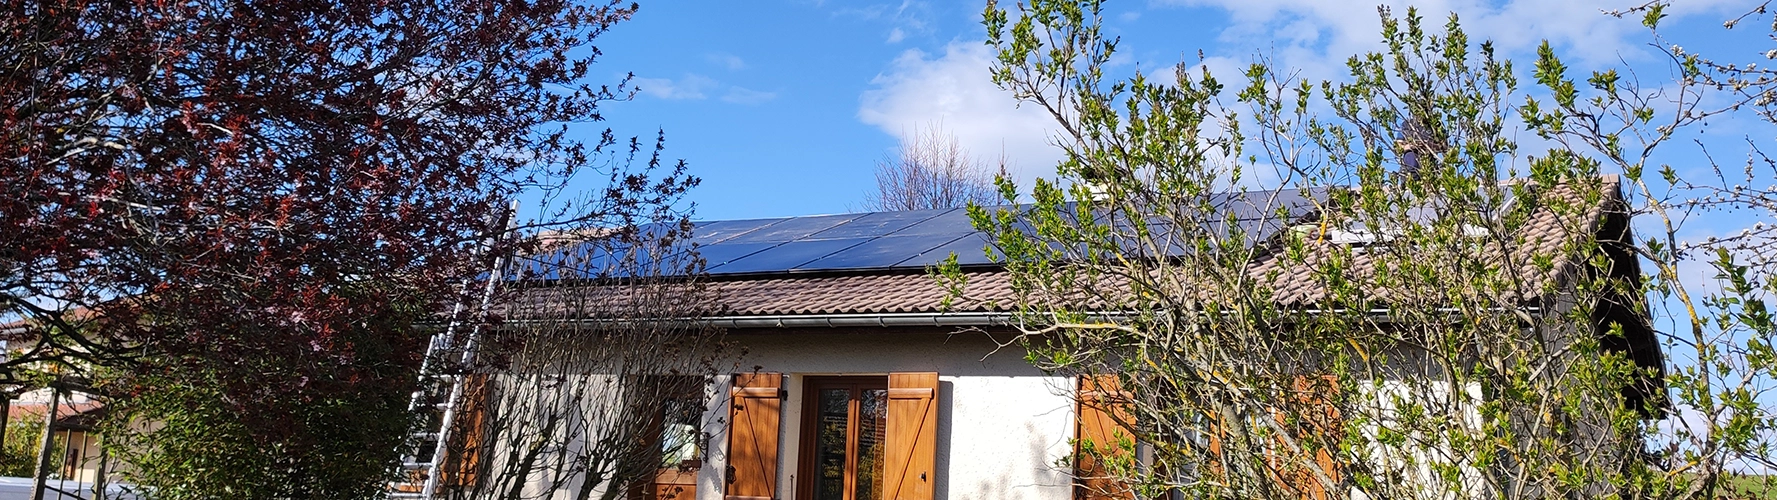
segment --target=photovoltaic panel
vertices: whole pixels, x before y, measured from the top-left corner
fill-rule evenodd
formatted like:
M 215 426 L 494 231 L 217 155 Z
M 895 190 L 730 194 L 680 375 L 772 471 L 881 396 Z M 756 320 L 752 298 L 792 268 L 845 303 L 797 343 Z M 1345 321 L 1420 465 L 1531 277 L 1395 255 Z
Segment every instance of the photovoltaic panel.
M 559 252 L 551 252 L 541 255 L 517 259 L 514 266 L 517 273 L 521 273 L 523 277 L 533 279 L 554 279 L 558 278 L 554 270 L 557 266 L 553 263 L 563 258 Z M 518 274 L 510 274 L 506 277 L 513 280 L 522 276 Z
M 988 245 L 987 237 L 974 229 L 965 209 L 928 210 L 727 221 L 697 222 L 692 241 L 700 245 L 699 251 L 712 274 L 900 268 L 917 268 L 936 264 L 955 252 L 961 265 L 990 264 L 982 249 Z M 1211 199 L 1217 213 L 1206 216 L 1206 230 L 1225 235 L 1230 223 L 1243 230 L 1247 245 L 1262 243 L 1298 218 L 1311 212 L 1314 200 L 1326 199 L 1326 189 L 1292 190 L 1219 193 Z M 1153 237 L 1165 247 L 1160 253 L 1182 254 L 1183 250 L 1166 219 L 1154 216 L 1150 222 Z M 1285 207 L 1290 220 L 1277 220 L 1278 206 Z M 1131 232 L 1125 221 L 1117 232 Z M 1125 237 L 1131 245 L 1138 243 L 1131 237 Z M 595 260 L 609 256 L 594 255 Z
M 1250 247 L 1262 244 L 1270 239 L 1286 227 L 1286 223 L 1277 219 L 1261 219 L 1259 220 L 1242 220 L 1236 222 L 1245 236 L 1245 246 Z
M 747 233 L 785 221 L 790 219 L 778 218 L 780 219 L 761 219 L 696 222 L 694 228 L 692 242 L 702 245 L 707 245 L 722 242 Z
M 1293 221 L 1314 211 L 1317 205 L 1327 200 L 1329 194 L 1327 188 L 1320 187 L 1307 189 L 1287 189 L 1275 191 L 1256 191 L 1248 193 L 1249 199 L 1253 199 L 1255 204 L 1268 204 L 1274 207 L 1286 207 L 1289 218 Z M 1274 211 L 1266 215 L 1275 215 Z
M 956 253 L 958 265 L 975 265 L 992 263 L 987 258 L 984 249 L 988 244 L 988 238 L 982 233 L 973 233 L 961 236 L 949 242 L 897 263 L 894 267 L 922 267 L 936 265 L 949 257 L 952 253 Z M 995 254 L 1003 258 L 996 249 Z
M 870 213 L 812 235 L 810 239 L 867 238 L 888 235 L 951 211 L 951 209 L 940 209 L 938 210 L 922 210 Z
M 864 214 L 846 214 L 800 217 L 781 219 L 777 222 L 723 241 L 723 243 L 762 243 L 773 242 L 780 243 L 806 239 L 814 234 L 863 216 Z
M 739 258 L 717 266 L 709 266 L 708 272 L 725 274 L 759 272 L 786 271 L 850 247 L 869 241 L 868 237 L 867 238 L 840 239 L 795 241 L 780 244 L 744 257 Z
M 589 268 L 601 268 L 612 265 L 606 247 L 610 246 L 609 241 L 586 241 L 561 245 L 538 254 L 518 259 L 517 263 L 521 270 L 527 274 L 529 278 L 546 280 L 584 278 L 591 274 L 583 271 Z
M 1219 193 L 1211 196 L 1208 202 L 1210 209 L 1210 213 L 1204 214 L 1198 214 L 1200 200 L 1191 200 L 1183 201 L 1181 206 L 1175 214 L 1200 219 L 1219 219 L 1226 218 L 1247 219 L 1268 216 L 1274 212 L 1263 211 L 1259 204 L 1264 200 L 1256 200 L 1235 194 Z
M 946 237 L 954 238 L 975 232 L 966 210 L 958 208 L 949 210 L 892 233 L 895 236 L 921 236 L 937 238 Z
M 698 247 L 696 250 L 700 257 L 704 259 L 706 271 L 719 266 L 754 254 L 778 245 L 778 243 L 721 243 L 713 245 Z
M 520 259 L 516 263 L 519 271 L 524 272 L 526 279 L 585 279 L 607 277 L 624 277 L 632 275 L 634 270 L 627 264 L 626 258 L 630 252 L 645 251 L 614 244 L 610 242 L 586 242 L 544 252 L 540 254 Z M 652 257 L 639 254 L 636 262 L 647 263 Z
M 824 257 L 799 266 L 799 270 L 867 269 L 893 267 L 900 263 L 941 245 L 945 241 L 922 236 L 898 236 L 892 235 L 870 239 L 856 246 L 850 247 Z
M 1145 239 L 1137 237 L 1137 232 L 1133 230 L 1125 230 L 1115 233 L 1114 240 L 1133 255 L 1148 257 L 1154 257 L 1158 255 L 1164 255 L 1168 256 L 1180 254 L 1181 248 L 1171 224 L 1150 222 L 1147 228 L 1148 235 Z

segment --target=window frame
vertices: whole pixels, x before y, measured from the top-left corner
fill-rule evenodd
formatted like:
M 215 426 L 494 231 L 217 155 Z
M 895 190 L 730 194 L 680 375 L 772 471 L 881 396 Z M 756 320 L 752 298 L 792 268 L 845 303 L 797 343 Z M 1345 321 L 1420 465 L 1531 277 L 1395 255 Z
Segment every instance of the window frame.
M 710 381 L 707 377 L 692 375 L 650 375 L 643 382 L 659 404 L 649 417 L 647 433 L 653 451 L 649 454 L 654 468 L 632 486 L 628 497 L 636 500 L 687 499 L 695 496 L 696 478 L 706 464 L 707 446 L 704 425 L 709 399 L 706 389 Z M 669 422 L 670 401 L 683 401 L 696 422 L 690 444 L 696 451 L 692 459 L 670 464 L 664 461 L 665 430 Z M 662 482 L 670 477 L 672 481 Z
M 858 431 L 857 418 L 861 410 L 859 403 L 863 390 L 888 390 L 889 380 L 888 375 L 825 375 L 804 377 L 799 391 L 802 397 L 797 446 L 798 452 L 795 498 L 814 499 L 819 419 L 819 392 L 826 389 L 848 388 L 853 392 L 848 402 L 847 457 L 847 474 L 845 490 L 849 494 L 855 494 L 856 468 L 858 460 Z

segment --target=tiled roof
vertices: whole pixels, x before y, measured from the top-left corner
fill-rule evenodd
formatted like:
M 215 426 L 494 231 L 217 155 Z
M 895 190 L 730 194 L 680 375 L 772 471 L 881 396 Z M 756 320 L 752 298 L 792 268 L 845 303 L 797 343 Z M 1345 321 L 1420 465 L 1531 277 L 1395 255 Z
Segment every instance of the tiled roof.
M 943 304 L 948 292 L 933 276 L 918 272 L 884 272 L 844 275 L 813 275 L 809 274 L 710 280 L 701 291 L 674 284 L 661 285 L 659 293 L 702 294 L 707 304 L 682 305 L 699 308 L 696 313 L 660 315 L 665 316 L 738 316 L 909 313 L 928 313 L 945 311 L 974 312 L 1005 310 L 1013 297 L 1008 273 L 991 270 L 966 272 L 965 294 L 977 300 L 956 300 L 947 310 Z M 502 315 L 515 318 L 570 317 L 583 315 L 576 312 L 594 312 L 592 316 L 650 316 L 649 304 L 681 303 L 685 300 L 650 300 L 651 291 L 638 292 L 628 287 L 547 287 L 524 290 Z
M 1586 206 L 1579 190 L 1569 186 L 1561 186 L 1544 193 L 1544 200 L 1585 206 L 1584 210 L 1559 212 L 1545 209 L 1531 214 L 1509 241 L 1492 241 L 1484 245 L 1477 261 L 1500 262 L 1509 258 L 1520 263 L 1514 271 L 1517 275 L 1512 281 L 1524 287 L 1504 294 L 1521 301 L 1535 300 L 1541 295 L 1545 285 L 1571 271 L 1577 263 L 1576 256 L 1562 250 L 1563 245 L 1576 241 L 1574 235 L 1595 235 L 1608 205 L 1614 205 L 1621 200 L 1607 199 Z M 1339 244 L 1324 240 L 1310 243 L 1301 262 L 1295 262 L 1274 253 L 1256 260 L 1249 272 L 1251 276 L 1266 281 L 1273 287 L 1275 300 L 1282 305 L 1308 305 L 1318 303 L 1327 298 L 1328 291 L 1314 276 L 1314 271 L 1332 255 L 1332 247 Z M 1346 267 L 1346 279 L 1361 282 L 1373 278 L 1382 264 L 1411 260 L 1412 255 L 1381 257 L 1377 253 L 1351 252 Z M 1371 289 L 1366 291 L 1372 300 L 1392 302 L 1406 295 L 1393 290 Z M 1608 196 L 1618 192 L 1618 179 L 1614 176 L 1607 176 L 1601 189 Z M 1553 256 L 1553 266 L 1545 272 L 1534 265 L 1532 256 Z M 1390 251 L 1412 252 L 1409 248 L 1385 247 Z
M 713 316 L 808 315 L 1011 311 L 1016 298 L 1009 274 L 1001 270 L 980 269 L 965 272 L 967 286 L 962 294 L 970 299 L 944 305 L 948 292 L 937 278 L 922 272 L 886 271 L 845 274 L 782 274 L 718 277 L 706 282 L 715 307 Z M 1306 262 L 1294 264 L 1274 253 L 1260 257 L 1247 269 L 1250 277 L 1268 282 L 1274 291 L 1274 300 L 1283 305 L 1312 305 L 1326 298 L 1327 292 L 1312 272 L 1330 254 L 1329 249 L 1338 243 L 1322 240 L 1309 245 Z M 1589 206 L 1580 217 L 1564 221 L 1548 209 L 1531 215 L 1514 241 L 1496 243 L 1486 247 L 1484 256 L 1524 255 L 1534 253 L 1559 256 L 1561 246 L 1571 240 L 1570 235 L 1595 233 L 1606 205 L 1615 202 L 1609 200 Z M 571 300 L 596 300 L 605 304 L 634 302 L 606 295 L 588 294 L 586 289 L 566 290 L 536 289 L 525 294 L 533 312 L 554 307 L 534 308 Z M 1527 263 L 1519 270 L 1531 288 L 1517 291 L 1519 300 L 1535 299 L 1545 284 L 1573 267 L 1574 259 L 1564 258 L 1546 273 Z M 1368 253 L 1355 253 L 1348 267 L 1352 278 L 1361 279 L 1374 273 L 1379 262 L 1387 262 Z M 1543 195 L 1580 203 L 1572 189 L 1556 188 Z M 1388 290 L 1368 290 L 1373 299 L 1389 301 Z M 1617 193 L 1615 177 L 1607 177 L 1603 193 Z
M 850 313 L 915 313 L 940 312 L 947 292 L 935 277 L 922 273 L 898 273 L 800 278 L 792 276 L 712 282 L 713 292 L 724 301 L 729 315 L 843 314 Z M 951 311 L 985 311 L 1006 310 L 1013 296 L 1009 275 L 1000 271 L 965 272 L 965 295 L 977 300 L 960 301 L 951 305 Z
M 19 421 L 23 419 L 42 420 L 47 407 L 47 402 L 15 402 L 8 406 L 8 418 L 12 421 Z M 62 403 L 57 405 L 57 420 L 64 419 L 78 415 L 91 413 L 105 408 L 105 404 L 95 401 L 75 403 Z

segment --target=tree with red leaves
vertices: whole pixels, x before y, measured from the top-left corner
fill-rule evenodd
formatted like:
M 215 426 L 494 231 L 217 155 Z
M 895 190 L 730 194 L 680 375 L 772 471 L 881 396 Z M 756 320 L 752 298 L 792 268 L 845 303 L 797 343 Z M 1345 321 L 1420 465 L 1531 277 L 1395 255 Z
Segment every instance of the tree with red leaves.
M 680 163 L 662 164 L 660 145 L 620 140 L 608 130 L 589 141 L 578 140 L 574 123 L 598 122 L 601 104 L 628 97 L 631 88 L 586 83 L 598 36 L 636 12 L 635 4 L 579 4 L 565 1 L 505 2 L 129 0 L 7 0 L 0 18 L 0 313 L 15 355 L 0 363 L 0 380 L 18 382 L 27 367 L 57 364 L 110 384 L 98 387 L 151 414 L 199 400 L 208 412 L 182 425 L 214 427 L 223 418 L 248 445 L 280 456 L 254 463 L 263 477 L 236 479 L 235 492 L 267 485 L 324 485 L 325 490 L 255 490 L 284 498 L 373 494 L 390 472 L 407 417 L 399 396 L 412 388 L 425 337 L 410 325 L 448 309 L 495 252 L 477 251 L 513 199 L 574 200 L 542 206 L 537 220 L 611 227 L 684 219 L 675 202 L 697 182 Z M 387 437 L 346 444 L 374 451 L 345 457 L 318 457 L 342 449 L 330 439 L 354 418 Z M 582 175 L 601 176 L 610 182 L 590 196 L 568 196 L 568 181 Z

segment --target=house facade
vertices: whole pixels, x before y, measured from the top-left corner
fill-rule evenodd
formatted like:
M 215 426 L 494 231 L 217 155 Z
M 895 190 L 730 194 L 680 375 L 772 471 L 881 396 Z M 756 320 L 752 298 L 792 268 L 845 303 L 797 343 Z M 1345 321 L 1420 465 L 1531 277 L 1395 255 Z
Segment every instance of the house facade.
M 1081 442 L 1116 442 L 1116 410 L 1093 402 L 1117 390 L 1098 381 L 1042 372 L 1025 360 L 1009 308 L 1014 297 L 1010 277 L 987 257 L 987 241 L 970 227 L 963 209 L 701 222 L 695 237 L 708 264 L 709 285 L 722 302 L 721 312 L 696 320 L 725 332 L 724 338 L 741 353 L 734 369 L 703 382 L 701 412 L 686 418 L 662 417 L 657 425 L 663 459 L 652 481 L 613 496 L 626 498 L 725 500 L 1024 499 L 1111 498 L 1080 477 Z M 1664 360 L 1644 321 L 1629 317 L 1602 319 L 1635 324 L 1615 346 L 1644 367 L 1658 368 Z M 966 302 L 958 302 L 926 269 L 954 253 L 967 278 Z M 1597 237 L 1623 238 L 1627 230 L 1626 215 L 1601 214 Z M 568 489 L 530 491 L 540 498 L 597 498 L 609 492 Z M 1593 334 L 1597 325 L 1584 325 L 1564 334 Z M 1638 271 L 1620 269 L 1624 279 L 1639 279 Z

